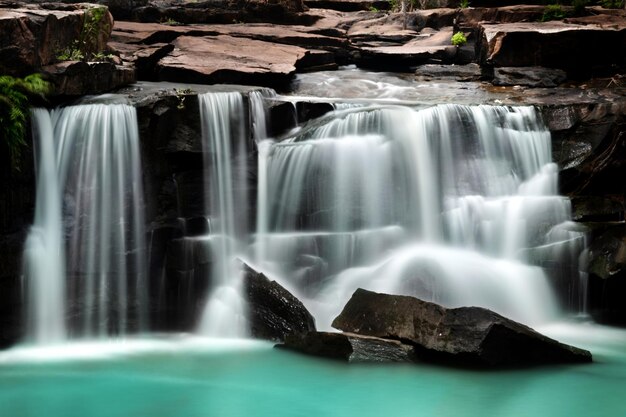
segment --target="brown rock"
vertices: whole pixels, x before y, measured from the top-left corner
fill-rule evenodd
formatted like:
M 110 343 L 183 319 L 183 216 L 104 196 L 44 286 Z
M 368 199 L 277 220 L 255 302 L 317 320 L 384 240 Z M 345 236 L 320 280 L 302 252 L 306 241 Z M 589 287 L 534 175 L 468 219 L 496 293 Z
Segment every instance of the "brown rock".
M 56 95 L 78 96 L 89 94 L 97 94 L 104 93 L 136 81 L 135 72 L 134 68 L 126 66 L 118 65 L 108 62 L 96 62 L 67 61 L 42 67 L 42 72 L 50 78 L 55 86 L 54 90 Z
M 170 54 L 159 61 L 157 70 L 159 79 L 169 81 L 181 81 L 199 83 L 235 83 L 279 87 L 283 87 L 287 85 L 295 71 L 298 61 L 304 57 L 306 50 L 295 46 L 273 44 L 266 42 L 228 36 L 204 37 L 194 37 L 184 36 L 179 38 L 173 43 L 175 48 Z
M 614 65 L 621 66 L 626 65 L 626 19 L 620 25 L 609 27 L 597 25 L 579 25 L 560 22 L 493 24 L 484 24 L 480 26 L 479 56 L 481 64 L 499 67 L 537 66 L 563 69 L 572 77 L 589 77 L 596 68 L 609 68 Z
M 40 67 L 53 63 L 61 50 L 72 47 L 73 42 L 78 38 L 82 30 L 86 12 L 95 7 L 103 7 L 88 4 L 70 5 L 49 4 L 40 6 L 34 5 L 20 4 L 18 8 L 5 8 L 15 6 L 9 3 L 0 3 L 0 73 L 22 76 L 37 71 Z M 96 51 L 101 51 L 105 49 L 113 23 L 112 16 L 107 12 L 97 26 L 97 31 L 92 48 Z

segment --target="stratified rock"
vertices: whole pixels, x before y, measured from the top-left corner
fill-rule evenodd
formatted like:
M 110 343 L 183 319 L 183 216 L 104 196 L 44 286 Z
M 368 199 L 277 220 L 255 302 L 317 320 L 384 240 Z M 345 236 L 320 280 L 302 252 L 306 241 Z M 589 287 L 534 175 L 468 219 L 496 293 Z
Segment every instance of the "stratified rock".
M 563 70 L 538 67 L 498 67 L 494 69 L 494 77 L 492 82 L 494 85 L 509 86 L 517 85 L 535 88 L 542 87 L 556 87 L 567 79 L 567 74 Z
M 158 76 L 160 80 L 169 81 L 181 81 L 199 83 L 235 83 L 277 87 L 286 86 L 295 72 L 298 61 L 305 56 L 306 50 L 295 46 L 273 44 L 266 42 L 229 36 L 201 37 L 181 36 L 173 42 L 175 48 L 171 53 L 158 62 Z
M 85 23 L 86 14 L 96 7 L 103 7 L 90 4 L 67 5 L 54 3 L 49 3 L 41 5 L 31 5 L 24 3 L 0 2 L 0 73 L 21 76 L 38 71 L 40 67 L 51 64 L 57 60 L 57 55 L 63 50 L 75 47 L 74 42 L 78 40 Z M 93 35 L 90 35 L 91 47 L 95 52 L 104 51 L 113 25 L 111 14 L 107 10 L 100 21 L 93 24 Z
M 327 9 L 348 12 L 371 10 L 389 10 L 391 6 L 389 1 L 383 0 L 304 0 L 304 4 L 310 8 Z
M 41 71 L 51 80 L 54 85 L 54 94 L 59 95 L 76 96 L 92 94 L 100 94 L 132 83 L 136 81 L 135 72 L 134 68 L 129 66 L 116 65 L 109 62 L 93 62 L 71 61 L 65 61 L 59 63 L 42 67 Z
M 248 315 L 250 323 L 250 330 L 253 337 L 277 341 L 285 340 L 287 335 L 297 335 L 315 331 L 315 320 L 300 300 L 275 281 L 270 281 L 265 275 L 254 270 L 248 266 L 244 264 L 244 293 L 248 303 Z
M 498 67 L 539 66 L 564 69 L 571 77 L 588 77 L 597 68 L 607 69 L 615 65 L 620 66 L 626 65 L 626 18 L 621 24 L 609 27 L 597 25 L 568 24 L 561 22 L 529 23 L 485 24 L 480 25 L 479 49 L 480 64 Z
M 332 326 L 347 332 L 398 340 L 415 345 L 416 353 L 419 359 L 454 364 L 476 366 L 516 366 L 555 363 L 575 363 L 591 361 L 591 354 L 587 351 L 563 344 L 540 334 L 528 327 L 508 319 L 487 309 L 476 307 L 466 307 L 450 309 L 412 297 L 381 294 L 358 289 L 333 323 Z
M 310 332 L 305 334 L 290 335 L 286 337 L 284 344 L 276 346 L 314 356 L 318 356 L 350 362 L 372 362 L 376 363 L 387 362 L 414 362 L 413 347 L 399 341 L 348 333 Z
M 625 209 L 623 196 L 575 196 L 570 199 L 572 204 L 572 220 L 583 222 L 608 222 L 623 221 L 625 218 Z
M 464 82 L 471 81 L 477 81 L 481 79 L 481 68 L 476 64 L 458 65 L 426 64 L 416 68 L 416 77 L 425 80 L 430 80 L 446 78 Z

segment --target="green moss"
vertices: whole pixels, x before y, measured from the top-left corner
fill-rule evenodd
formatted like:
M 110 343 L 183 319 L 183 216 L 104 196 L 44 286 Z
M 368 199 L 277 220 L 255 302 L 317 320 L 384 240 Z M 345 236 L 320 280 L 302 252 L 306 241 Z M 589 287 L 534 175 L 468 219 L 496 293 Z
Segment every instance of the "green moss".
M 51 85 L 38 74 L 32 74 L 22 79 L 9 76 L 0 76 L 0 138 L 6 145 L 9 152 L 9 157 L 12 169 L 15 171 L 20 171 L 22 152 L 27 145 L 25 139 L 25 133 L 30 105 L 32 100 L 37 97 L 42 98 L 51 92 Z
M 461 32 L 457 32 L 451 37 L 451 41 L 452 45 L 457 46 L 462 46 L 466 44 L 467 43 L 467 39 L 465 35 Z

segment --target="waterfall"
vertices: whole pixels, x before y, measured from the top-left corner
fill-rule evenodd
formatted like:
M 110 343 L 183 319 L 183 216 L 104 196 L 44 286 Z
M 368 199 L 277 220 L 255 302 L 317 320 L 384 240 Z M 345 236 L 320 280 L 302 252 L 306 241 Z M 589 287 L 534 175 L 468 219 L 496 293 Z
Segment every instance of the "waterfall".
M 212 336 L 226 336 L 237 337 L 245 334 L 245 313 L 240 291 L 239 271 L 234 263 L 236 254 L 241 251 L 241 243 L 247 230 L 247 209 L 249 205 L 247 191 L 247 151 L 246 127 L 243 122 L 244 107 L 243 96 L 239 93 L 207 93 L 199 96 L 204 161 L 205 213 L 216 226 L 208 236 L 201 237 L 209 242 L 212 263 L 208 299 L 200 324 L 200 333 Z M 264 127 L 257 125 L 258 134 L 263 134 Z
M 145 260 L 145 230 L 142 177 L 135 108 L 127 105 L 90 104 L 67 107 L 55 111 L 34 110 L 33 117 L 37 135 L 38 187 L 35 222 L 26 245 L 25 276 L 29 302 L 28 320 L 31 324 L 29 338 L 39 344 L 64 339 L 66 331 L 70 337 L 101 337 L 112 334 L 123 334 L 133 330 L 145 330 L 147 323 L 147 280 Z
M 450 306 L 479 305 L 530 325 L 552 320 L 560 310 L 542 269 L 529 262 L 528 250 L 548 245 L 578 256 L 580 246 L 568 249 L 583 233 L 572 231 L 564 238 L 555 230 L 570 219 L 570 200 L 557 194 L 557 169 L 551 158 L 550 136 L 532 107 L 467 106 L 447 104 L 422 109 L 398 106 L 338 107 L 320 123 L 312 123 L 284 142 L 264 144 L 259 153 L 259 217 L 254 250 L 258 263 L 304 296 L 322 327 L 327 327 L 356 288 L 413 295 Z

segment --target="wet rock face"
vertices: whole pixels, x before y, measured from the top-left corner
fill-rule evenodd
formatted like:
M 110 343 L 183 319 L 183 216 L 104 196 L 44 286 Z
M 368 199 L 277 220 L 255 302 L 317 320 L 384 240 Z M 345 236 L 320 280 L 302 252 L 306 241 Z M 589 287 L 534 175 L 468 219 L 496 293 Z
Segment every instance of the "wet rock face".
M 591 354 L 587 351 L 563 344 L 548 338 L 523 325 L 508 319 L 484 308 L 468 307 L 450 309 L 412 297 L 381 294 L 358 289 L 333 323 L 333 327 L 348 332 L 403 341 L 414 345 L 418 357 L 423 360 L 452 364 L 486 367 L 534 365 L 553 363 L 578 363 L 591 361 Z
M 245 265 L 243 266 L 244 276 L 243 280 L 244 288 L 244 294 L 248 302 L 250 327 L 251 335 L 257 338 L 279 341 L 283 341 L 289 335 L 302 335 L 315 331 L 315 320 L 300 300 L 275 281 L 271 281 L 264 275 Z
M 499 67 L 494 69 L 493 85 L 512 86 L 518 85 L 535 88 L 548 87 L 556 87 L 565 81 L 567 77 L 566 72 L 558 69 L 551 69 L 540 67 Z

